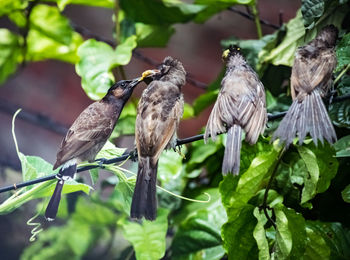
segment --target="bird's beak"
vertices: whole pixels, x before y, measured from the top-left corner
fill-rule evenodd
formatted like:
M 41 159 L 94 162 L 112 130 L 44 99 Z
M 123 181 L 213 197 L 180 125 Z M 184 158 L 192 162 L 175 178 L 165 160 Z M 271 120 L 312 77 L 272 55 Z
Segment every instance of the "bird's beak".
M 142 77 L 138 77 L 138 78 L 133 79 L 129 85 L 130 88 L 134 88 L 135 87 L 142 81 Z
M 147 70 L 143 72 L 141 77 L 140 80 L 141 81 L 142 81 L 146 78 L 151 77 L 158 73 L 160 73 L 160 70 L 156 69 L 152 69 L 154 70 Z

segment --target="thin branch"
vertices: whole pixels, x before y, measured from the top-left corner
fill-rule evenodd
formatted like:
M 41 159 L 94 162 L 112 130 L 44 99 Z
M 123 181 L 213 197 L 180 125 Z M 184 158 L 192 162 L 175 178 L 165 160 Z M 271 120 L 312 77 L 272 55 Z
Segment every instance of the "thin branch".
M 102 158 L 102 166 L 101 164 L 78 167 L 77 172 L 85 171 L 96 168 L 103 168 L 103 163 L 107 165 L 127 160 L 130 156 L 134 156 L 136 151 L 130 151 L 119 157 L 117 157 L 110 159 L 106 159 Z M 0 193 L 12 190 L 42 182 L 54 179 L 56 176 L 55 174 L 29 181 L 0 188 Z M 182 146 L 180 145 L 191 143 L 203 139 L 204 135 L 200 134 L 186 138 L 177 140 L 176 146 Z M 284 116 L 286 112 L 279 112 L 274 114 L 268 114 L 268 121 L 272 121 L 280 118 Z M 350 94 L 342 96 L 333 99 L 333 103 L 339 102 L 350 99 Z M 222 132 L 217 134 L 223 134 Z
M 253 15 L 246 13 L 234 7 L 229 7 L 228 10 L 238 14 L 250 20 L 254 21 L 255 19 Z M 270 27 L 274 29 L 279 29 L 280 27 L 280 26 L 273 24 L 266 20 L 260 19 L 259 20 L 262 25 L 264 25 Z
M 261 25 L 260 21 L 258 8 L 257 6 L 258 2 L 256 1 L 254 5 L 252 7 L 252 11 L 256 27 L 258 39 L 261 39 L 263 37 L 262 32 Z
M 28 110 L 22 110 L 22 112 L 17 116 L 21 119 L 31 123 L 35 125 L 39 125 L 41 127 L 61 135 L 65 135 L 68 130 L 69 129 L 65 126 L 40 113 Z M 13 115 L 19 108 L 19 106 L 9 102 L 7 100 L 0 98 L 0 111 Z

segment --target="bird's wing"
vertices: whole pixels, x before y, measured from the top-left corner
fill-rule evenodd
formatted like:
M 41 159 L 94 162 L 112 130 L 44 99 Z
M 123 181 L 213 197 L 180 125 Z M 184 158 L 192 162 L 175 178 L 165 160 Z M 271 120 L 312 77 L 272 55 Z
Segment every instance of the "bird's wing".
M 291 84 L 293 96 L 296 97 L 299 92 L 310 93 L 314 88 L 319 87 L 323 88 L 323 87 L 328 85 L 330 78 L 331 80 L 332 73 L 336 65 L 336 59 L 334 54 L 334 50 L 327 50 L 319 51 L 319 53 L 316 57 L 312 58 L 305 56 L 303 56 L 298 52 L 294 61 L 294 64 L 292 69 Z
M 170 141 L 176 130 L 180 119 L 183 113 L 183 101 L 182 96 L 178 87 L 169 82 L 153 81 L 144 92 L 140 100 L 138 108 L 138 113 L 136 121 L 136 142 L 139 153 L 144 156 L 152 156 L 157 160 L 160 154 L 165 148 Z
M 67 135 L 63 140 L 57 155 L 57 160 L 55 165 L 59 165 L 88 151 L 93 148 L 95 144 L 99 143 L 108 139 L 113 130 L 116 120 L 113 114 L 112 108 L 101 102 L 95 102 L 85 109 L 78 117 L 68 131 Z

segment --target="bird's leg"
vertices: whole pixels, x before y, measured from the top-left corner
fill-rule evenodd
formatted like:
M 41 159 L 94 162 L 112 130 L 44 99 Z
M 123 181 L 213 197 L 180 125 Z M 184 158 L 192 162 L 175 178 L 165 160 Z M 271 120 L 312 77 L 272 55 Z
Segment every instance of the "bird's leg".
M 172 138 L 168 144 L 167 147 L 167 149 L 172 149 L 176 152 L 184 159 L 186 159 L 185 155 L 181 152 L 181 150 L 182 146 L 180 145 L 177 146 L 177 137 L 175 133 Z
M 130 160 L 134 162 L 137 162 L 138 160 L 138 152 L 136 147 L 135 146 L 134 150 L 130 151 L 129 156 L 130 154 Z

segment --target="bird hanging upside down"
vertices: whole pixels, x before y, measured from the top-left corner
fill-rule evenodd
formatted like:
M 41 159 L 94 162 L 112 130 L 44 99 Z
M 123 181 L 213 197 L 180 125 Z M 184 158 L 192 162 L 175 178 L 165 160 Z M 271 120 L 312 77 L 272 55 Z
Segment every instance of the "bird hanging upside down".
M 336 65 L 336 57 L 334 49 L 338 34 L 338 29 L 332 25 L 328 25 L 321 30 L 317 37 L 305 46 L 298 48 L 295 57 L 292 69 L 291 82 L 291 91 L 293 102 L 286 115 L 281 122 L 274 134 L 272 140 L 278 139 L 288 147 L 292 143 L 294 138 L 298 136 L 300 146 L 302 143 L 309 132 L 316 146 L 319 139 L 323 145 L 324 139 L 333 144 L 337 139 L 335 131 L 322 100 L 322 98 L 326 95 L 332 84 L 332 73 Z
M 181 89 L 185 82 L 186 73 L 181 63 L 177 60 L 167 56 L 159 67 L 160 73 L 153 76 L 153 80 L 143 92 L 138 105 L 138 109 L 136 121 L 135 137 L 138 154 L 138 173 L 131 206 L 131 217 L 140 219 L 144 217 L 148 220 L 152 220 L 156 219 L 157 211 L 156 187 L 158 160 L 163 150 L 167 148 L 175 148 L 176 144 L 176 133 L 183 110 L 184 103 Z
M 223 52 L 223 59 L 226 63 L 227 69 L 224 77 L 221 83 L 221 88 L 215 104 L 208 119 L 204 136 L 206 142 L 211 135 L 212 140 L 215 140 L 217 134 L 227 132 L 227 138 L 222 167 L 222 172 L 225 176 L 228 173 L 239 174 L 240 164 L 240 156 L 242 132 L 244 130 L 246 132 L 245 139 L 249 144 L 255 144 L 260 136 L 264 131 L 267 120 L 266 104 L 264 87 L 254 70 L 248 65 L 241 53 L 239 47 L 231 46 L 229 49 Z
M 124 106 L 130 97 L 134 89 L 141 81 L 154 75 L 160 71 L 156 70 L 149 70 L 144 72 L 142 77 L 131 80 L 122 80 L 116 83 L 110 88 L 105 96 L 102 100 L 93 103 L 86 108 L 78 117 L 68 131 L 62 142 L 57 155 L 57 159 L 53 168 L 54 170 L 60 166 L 62 166 L 57 175 L 58 180 L 54 191 L 45 212 L 46 219 L 50 221 L 55 219 L 58 210 L 62 189 L 65 181 L 73 178 L 76 172 L 78 164 L 84 161 L 92 162 L 97 154 L 102 148 L 112 133 L 117 121 Z

